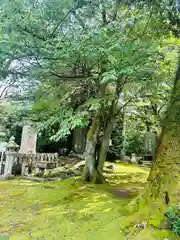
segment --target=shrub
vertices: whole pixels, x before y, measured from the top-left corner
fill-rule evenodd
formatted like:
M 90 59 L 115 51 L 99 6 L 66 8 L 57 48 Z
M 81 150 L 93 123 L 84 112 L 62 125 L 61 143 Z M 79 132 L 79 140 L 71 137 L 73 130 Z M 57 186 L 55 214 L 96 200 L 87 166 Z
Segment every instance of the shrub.
M 134 153 L 138 155 L 143 152 L 144 143 L 143 140 L 144 142 L 143 135 L 142 136 L 141 132 L 133 131 L 131 132 L 129 132 L 126 138 L 125 151 L 127 155 L 132 155 L 130 154 Z
M 175 234 L 180 236 L 180 207 L 176 207 L 176 208 L 169 207 L 167 214 L 168 219 L 167 221 L 170 228 Z

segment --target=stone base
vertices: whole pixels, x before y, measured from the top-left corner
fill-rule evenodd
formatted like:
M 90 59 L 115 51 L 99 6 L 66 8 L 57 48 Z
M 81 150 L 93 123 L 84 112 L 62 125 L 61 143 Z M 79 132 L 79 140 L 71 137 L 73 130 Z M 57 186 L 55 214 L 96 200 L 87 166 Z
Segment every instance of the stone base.
M 152 161 L 143 161 L 142 164 L 142 166 L 151 167 L 152 167 Z
M 52 162 L 37 162 L 36 165 L 37 168 L 46 169 L 52 169 L 56 168 L 56 163 Z
M 57 177 L 55 178 L 43 178 L 32 176 L 27 176 L 29 177 L 24 177 L 24 179 L 31 180 L 32 181 L 43 182 L 54 181 L 61 180 L 61 179 Z
M 23 176 L 27 176 L 28 174 L 28 166 L 24 166 L 22 169 L 21 175 Z
M 6 180 L 4 176 L 5 175 L 0 175 L 0 181 Z
M 0 181 L 3 180 L 9 180 L 14 178 L 16 176 L 12 175 L 8 175 L 4 176 L 5 175 L 0 175 Z

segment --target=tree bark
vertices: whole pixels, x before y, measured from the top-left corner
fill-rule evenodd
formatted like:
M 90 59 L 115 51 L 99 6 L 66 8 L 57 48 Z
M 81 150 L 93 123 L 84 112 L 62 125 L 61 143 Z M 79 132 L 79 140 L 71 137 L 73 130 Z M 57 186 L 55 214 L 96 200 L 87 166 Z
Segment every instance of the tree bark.
M 97 159 L 95 159 L 95 153 L 94 156 L 93 154 L 94 158 L 89 156 L 95 152 L 95 149 L 97 140 L 97 136 L 99 136 L 101 125 L 99 121 L 99 126 L 97 130 L 97 134 L 95 134 L 95 139 L 93 144 L 88 141 L 87 143 L 87 147 L 86 154 L 87 154 L 86 159 L 87 164 L 86 164 L 84 176 L 84 180 L 88 180 L 89 181 L 93 180 L 94 183 L 100 183 L 98 184 L 104 183 L 103 170 L 104 163 L 106 159 L 107 153 L 109 148 L 109 144 L 114 124 L 115 123 L 118 106 L 119 96 L 122 89 L 121 86 L 121 81 L 117 81 L 116 86 L 116 91 L 114 96 L 112 102 L 111 106 L 109 110 L 109 114 L 108 119 L 106 123 L 106 127 L 104 128 L 102 146 L 101 144 L 100 153 Z M 89 168 L 90 170 L 90 167 L 86 167 L 91 165 L 91 170 L 92 171 L 86 170 Z M 103 96 L 104 92 L 105 91 L 101 92 L 101 96 Z M 92 150 L 88 152 L 88 148 Z M 90 162 L 93 162 L 93 164 L 90 164 Z M 103 111 L 103 106 L 102 109 Z M 89 165 L 88 163 L 89 160 Z M 87 176 L 89 175 L 90 177 Z
M 144 193 L 137 198 L 133 205 L 136 209 L 140 211 L 146 207 L 151 211 L 151 215 L 156 215 L 156 219 L 159 215 L 163 221 L 164 217 L 164 213 L 167 211 L 168 205 L 178 205 L 180 201 L 180 137 L 180 100 L 179 102 L 180 94 L 180 60 L 179 60 L 175 78 L 173 90 L 171 100 L 167 113 L 166 117 L 163 122 L 163 126 L 160 141 L 157 148 L 156 156 L 153 162 L 153 164 Z
M 101 108 L 94 118 L 92 122 L 92 124 L 89 131 L 88 131 L 86 143 L 85 158 L 85 165 L 82 177 L 83 181 L 92 181 L 95 175 L 95 170 L 96 164 L 95 166 L 96 156 L 96 149 L 97 139 L 100 133 L 101 127 L 101 121 L 103 110 L 103 104 L 101 104 Z M 102 97 L 103 99 L 105 92 L 106 88 L 106 84 L 102 84 L 100 87 L 100 97 Z M 104 71 L 103 66 L 103 62 L 101 68 L 102 74 Z
M 106 159 L 107 153 L 109 148 L 109 144 L 113 128 L 115 122 L 115 118 L 113 117 L 111 117 L 109 121 L 107 123 L 106 127 L 104 131 L 102 144 L 100 150 L 99 158 L 97 160 L 95 171 L 93 182 L 94 180 L 94 182 L 99 184 L 104 183 L 103 170 L 104 163 Z
M 93 181 L 100 184 L 104 182 L 103 171 L 104 162 L 105 162 L 107 154 L 109 148 L 109 144 L 115 121 L 116 121 L 116 116 L 118 104 L 119 96 L 119 94 L 121 90 L 119 86 L 119 83 L 117 83 L 116 89 L 116 93 L 113 100 L 112 101 L 111 107 L 109 110 L 109 114 L 108 119 L 106 123 L 106 127 L 104 128 L 103 139 L 102 144 L 100 149 L 100 153 L 96 163 L 95 174 L 94 172 L 94 177 Z
M 122 89 L 121 88 L 121 79 L 118 79 L 117 83 L 116 84 L 116 91 L 112 101 L 111 108 L 109 109 L 109 113 L 110 119 L 106 124 L 106 129 L 105 127 L 102 145 L 100 150 L 100 154 L 97 160 L 95 155 L 96 149 L 97 139 L 100 133 L 101 127 L 101 117 L 103 116 L 104 112 L 104 103 L 102 103 L 101 108 L 99 112 L 94 119 L 91 127 L 88 133 L 87 138 L 85 156 L 85 165 L 83 175 L 83 180 L 86 181 L 92 181 L 96 183 L 103 183 L 104 181 L 103 175 L 102 173 L 104 164 L 109 146 L 109 143 L 113 128 L 114 122 L 116 118 L 117 109 L 118 105 L 119 95 Z M 106 87 L 107 85 L 106 84 L 102 84 L 100 88 L 100 96 L 103 98 L 105 94 Z M 101 67 L 101 71 L 103 74 L 104 70 L 103 66 L 101 66 Z
M 95 167 L 95 160 L 96 162 L 95 155 L 95 149 L 98 135 L 99 136 L 101 125 L 100 117 L 99 116 L 95 116 L 97 117 L 94 117 L 90 130 L 88 131 L 86 144 L 85 157 L 85 165 L 83 175 L 83 180 L 86 181 L 92 181 L 94 177 Z

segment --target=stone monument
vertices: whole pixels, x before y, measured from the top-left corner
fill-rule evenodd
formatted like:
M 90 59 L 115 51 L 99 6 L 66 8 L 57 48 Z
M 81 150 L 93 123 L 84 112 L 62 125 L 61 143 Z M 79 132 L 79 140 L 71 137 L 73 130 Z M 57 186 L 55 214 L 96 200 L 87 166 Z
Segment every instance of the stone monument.
M 28 119 L 27 118 L 24 122 L 22 133 L 21 142 L 19 153 L 24 154 L 36 154 L 36 149 L 37 135 L 37 131 L 35 125 L 32 120 Z M 23 158 L 21 173 L 23 176 L 28 175 L 28 168 L 29 162 L 28 158 Z
M 35 154 L 36 152 L 36 147 L 37 135 L 37 131 L 32 121 L 28 119 L 26 120 L 24 120 L 24 124 L 22 132 L 21 143 L 19 153 L 25 154 L 32 153 L 30 154 Z

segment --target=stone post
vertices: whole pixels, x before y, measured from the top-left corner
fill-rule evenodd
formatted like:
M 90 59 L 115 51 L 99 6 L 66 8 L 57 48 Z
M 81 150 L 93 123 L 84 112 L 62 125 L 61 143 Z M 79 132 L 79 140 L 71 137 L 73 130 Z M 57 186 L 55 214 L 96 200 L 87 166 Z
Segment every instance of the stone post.
M 2 175 L 2 170 L 3 164 L 4 152 L 1 152 L 0 166 L 0 175 Z
M 21 173 L 22 176 L 27 176 L 28 174 L 28 170 L 29 160 L 29 156 L 24 154 L 22 158 L 22 162 Z
M 5 141 L 2 145 L 1 143 L 0 152 L 1 152 L 0 163 L 0 175 L 2 175 L 3 162 L 6 150 L 7 143 Z
M 131 163 L 136 164 L 137 163 L 136 156 L 133 152 L 131 159 Z
M 4 177 L 7 178 L 12 175 L 12 170 L 13 164 L 17 156 L 17 151 L 19 146 L 15 143 L 15 138 L 13 137 L 11 137 L 10 140 L 7 145 L 6 157 L 5 168 L 4 173 Z

